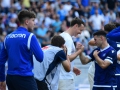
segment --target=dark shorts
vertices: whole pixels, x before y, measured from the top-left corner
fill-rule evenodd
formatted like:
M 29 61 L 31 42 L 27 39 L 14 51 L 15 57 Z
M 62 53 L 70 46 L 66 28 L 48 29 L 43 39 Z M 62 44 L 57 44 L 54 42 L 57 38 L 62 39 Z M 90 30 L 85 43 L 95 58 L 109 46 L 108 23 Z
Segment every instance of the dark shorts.
M 12 75 L 7 75 L 6 79 L 6 83 L 8 87 L 8 90 L 38 90 L 37 87 L 36 81 L 35 80 L 33 76 L 26 76 Z
M 115 90 L 120 90 L 120 76 L 116 76 L 117 82 L 117 89 Z
M 37 84 L 38 90 L 49 90 L 46 83 L 42 81 L 40 81 L 36 79 L 35 79 Z
M 112 87 L 93 87 L 93 89 L 91 90 L 116 90 L 116 88 Z

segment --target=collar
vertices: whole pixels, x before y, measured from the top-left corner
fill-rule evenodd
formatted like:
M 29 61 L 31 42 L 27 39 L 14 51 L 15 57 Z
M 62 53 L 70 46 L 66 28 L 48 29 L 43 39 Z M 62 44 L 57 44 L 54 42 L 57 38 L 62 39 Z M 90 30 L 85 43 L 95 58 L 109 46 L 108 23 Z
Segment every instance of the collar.
M 19 28 L 18 26 L 18 30 L 22 30 L 29 31 L 24 27 L 20 26 Z
M 103 49 L 100 49 L 101 52 L 109 48 L 110 47 L 109 43 L 108 46 Z

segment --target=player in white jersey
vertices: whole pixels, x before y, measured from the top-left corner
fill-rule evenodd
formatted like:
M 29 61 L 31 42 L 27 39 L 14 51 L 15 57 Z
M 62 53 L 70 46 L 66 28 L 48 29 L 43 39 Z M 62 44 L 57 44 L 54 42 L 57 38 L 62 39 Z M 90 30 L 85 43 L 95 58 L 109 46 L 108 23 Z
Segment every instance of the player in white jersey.
M 71 62 L 71 70 L 70 72 L 66 72 L 62 67 L 61 69 L 60 78 L 58 90 L 75 90 L 74 80 L 74 76 L 73 72 L 78 75 L 80 74 L 80 70 L 74 67 L 74 63 L 73 60 L 78 56 L 81 51 L 82 50 L 78 50 L 78 48 L 76 52 L 76 49 L 78 46 L 79 48 L 79 43 L 76 47 L 75 49 L 75 47 L 74 43 L 72 39 L 72 36 L 77 36 L 78 34 L 82 34 L 80 33 L 84 30 L 84 26 L 85 26 L 83 21 L 82 20 L 78 18 L 75 18 L 71 21 L 70 28 L 64 32 L 60 34 L 65 40 L 65 45 L 67 46 L 68 52 L 67 52 L 69 56 L 69 58 Z

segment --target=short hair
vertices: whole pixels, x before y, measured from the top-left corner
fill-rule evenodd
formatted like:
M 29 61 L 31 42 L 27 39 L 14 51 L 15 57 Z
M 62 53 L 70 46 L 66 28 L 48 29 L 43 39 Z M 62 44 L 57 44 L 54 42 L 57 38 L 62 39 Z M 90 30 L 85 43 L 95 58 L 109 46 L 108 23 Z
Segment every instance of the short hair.
M 63 37 L 59 35 L 56 35 L 52 37 L 51 41 L 51 45 L 60 47 L 65 44 L 65 41 Z
M 102 36 L 106 37 L 106 33 L 107 34 L 105 31 L 101 30 L 98 31 L 93 34 L 93 36 L 97 35 L 98 36 Z
M 105 25 L 104 28 L 105 31 L 109 32 L 116 28 L 116 25 L 112 23 L 109 23 Z
M 85 24 L 80 18 L 76 17 L 74 18 L 73 18 L 70 24 L 70 27 L 75 26 L 73 25 L 78 24 L 79 27 L 82 23 L 85 27 Z
M 116 22 L 112 23 L 115 24 L 116 27 L 119 27 L 120 25 L 120 23 Z
M 21 10 L 18 14 L 18 19 L 20 23 L 24 23 L 25 19 L 29 18 L 27 19 L 29 19 L 37 17 L 36 16 L 36 14 L 32 11 L 31 11 L 24 9 L 25 10 Z

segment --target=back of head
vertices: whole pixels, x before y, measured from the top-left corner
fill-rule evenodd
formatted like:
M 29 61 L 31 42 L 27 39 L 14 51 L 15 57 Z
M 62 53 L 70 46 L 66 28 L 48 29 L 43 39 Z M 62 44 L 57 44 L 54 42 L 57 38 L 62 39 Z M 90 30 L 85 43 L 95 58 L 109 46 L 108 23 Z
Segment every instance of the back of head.
M 56 35 L 52 37 L 51 41 L 51 45 L 59 47 L 62 47 L 65 43 L 65 41 L 63 37 L 59 35 Z
M 102 36 L 106 38 L 106 34 L 107 34 L 105 31 L 101 30 L 98 31 L 93 34 L 93 36 Z
M 72 27 L 76 24 L 78 24 L 78 26 L 81 26 L 82 23 L 85 27 L 85 24 L 80 18 L 76 17 L 74 18 L 73 18 L 70 24 L 70 27 Z
M 119 27 L 120 25 L 120 23 L 116 22 L 112 23 L 115 24 L 116 27 Z
M 109 23 L 104 26 L 104 30 L 107 32 L 109 32 L 116 28 L 116 25 L 112 23 Z
M 25 10 L 21 10 L 18 14 L 18 19 L 21 25 L 22 24 L 23 24 L 27 18 L 28 19 L 35 18 L 36 16 L 36 14 L 32 11 L 31 11 L 24 9 Z

